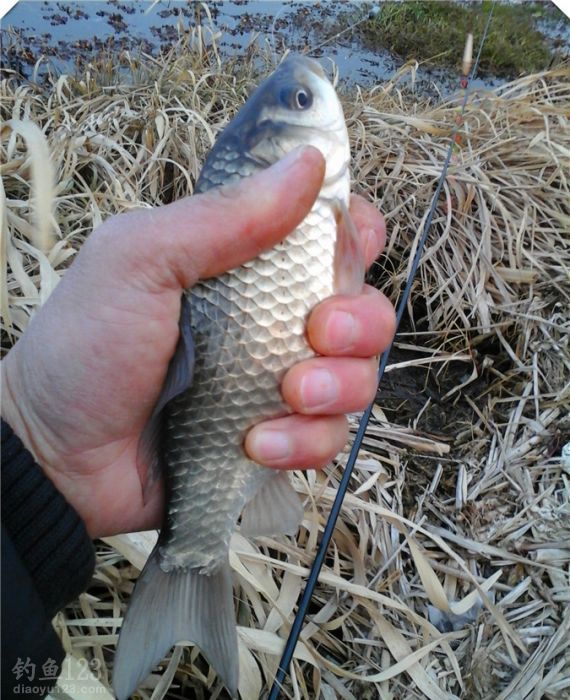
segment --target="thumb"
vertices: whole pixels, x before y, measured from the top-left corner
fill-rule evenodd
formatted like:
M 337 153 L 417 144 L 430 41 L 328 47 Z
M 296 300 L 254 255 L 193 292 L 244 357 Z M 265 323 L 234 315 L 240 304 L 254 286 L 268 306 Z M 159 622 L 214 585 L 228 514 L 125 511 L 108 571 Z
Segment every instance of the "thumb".
M 188 288 L 201 279 L 215 276 L 240 265 L 272 247 L 295 229 L 309 211 L 317 196 L 324 178 L 325 164 L 322 154 L 314 147 L 307 146 L 294 150 L 268 169 L 231 185 L 180 200 L 172 204 L 149 210 L 141 210 L 124 215 L 125 225 L 120 237 L 135 268 L 156 272 L 151 276 L 165 287 Z

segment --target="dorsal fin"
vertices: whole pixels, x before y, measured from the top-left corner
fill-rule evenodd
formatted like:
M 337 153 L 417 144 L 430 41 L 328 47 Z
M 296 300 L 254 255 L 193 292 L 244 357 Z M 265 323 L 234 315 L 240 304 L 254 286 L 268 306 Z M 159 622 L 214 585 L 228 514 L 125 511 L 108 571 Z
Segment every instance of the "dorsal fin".
M 182 297 L 179 324 L 179 337 L 175 352 L 170 362 L 162 390 L 150 418 L 141 435 L 137 452 L 137 467 L 143 491 L 143 499 L 146 504 L 152 487 L 161 474 L 162 470 L 162 463 L 160 451 L 164 409 L 167 403 L 190 387 L 192 383 L 195 359 L 195 352 L 191 329 L 191 318 L 189 301 L 184 293 Z

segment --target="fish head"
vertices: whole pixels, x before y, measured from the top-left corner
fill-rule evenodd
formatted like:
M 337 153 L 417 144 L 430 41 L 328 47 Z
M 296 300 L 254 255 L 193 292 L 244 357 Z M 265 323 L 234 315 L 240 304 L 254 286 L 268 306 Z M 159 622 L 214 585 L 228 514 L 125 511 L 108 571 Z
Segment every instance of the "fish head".
M 252 94 L 233 121 L 225 129 L 220 140 L 240 151 L 244 157 L 250 158 L 263 167 L 267 167 L 298 146 L 311 145 L 321 150 L 326 162 L 325 187 L 332 186 L 340 180 L 348 184 L 348 168 L 350 156 L 349 141 L 342 107 L 335 90 L 320 64 L 314 59 L 299 55 L 292 55 L 285 59 L 279 66 Z

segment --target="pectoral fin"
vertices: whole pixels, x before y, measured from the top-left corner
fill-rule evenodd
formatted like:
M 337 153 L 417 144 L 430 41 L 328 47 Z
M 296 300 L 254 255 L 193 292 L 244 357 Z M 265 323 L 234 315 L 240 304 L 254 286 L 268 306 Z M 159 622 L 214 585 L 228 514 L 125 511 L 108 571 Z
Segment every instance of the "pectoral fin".
M 191 386 L 193 376 L 195 357 L 195 352 L 191 329 L 190 305 L 185 295 L 182 295 L 181 310 L 179 322 L 179 337 L 175 351 L 168 368 L 163 388 L 149 420 L 140 438 L 137 454 L 137 466 L 143 490 L 143 499 L 146 503 L 152 487 L 162 472 L 162 464 L 159 451 L 162 427 L 163 410 L 167 403 Z
M 335 293 L 340 294 L 355 295 L 361 293 L 364 282 L 366 268 L 363 243 L 346 204 L 340 200 L 336 200 L 335 205 L 337 220 L 337 235 L 334 262 L 334 281 Z
M 303 518 L 303 508 L 299 497 L 291 485 L 289 474 L 285 471 L 275 471 L 258 491 L 251 501 L 244 507 L 241 520 L 241 533 L 246 536 L 253 536 L 285 534 L 295 535 Z

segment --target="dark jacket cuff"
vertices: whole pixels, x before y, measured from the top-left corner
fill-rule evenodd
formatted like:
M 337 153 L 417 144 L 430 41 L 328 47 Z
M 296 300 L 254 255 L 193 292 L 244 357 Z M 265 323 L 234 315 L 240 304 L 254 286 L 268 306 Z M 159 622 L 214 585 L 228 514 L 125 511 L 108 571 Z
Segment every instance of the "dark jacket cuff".
M 2 566 L 1 585 L 2 609 L 1 632 L 1 661 L 2 665 L 1 692 L 2 700 L 15 700 L 22 697 L 42 698 L 50 692 L 60 674 L 65 654 L 63 648 L 40 599 L 39 595 L 25 566 L 22 562 L 4 526 L 2 526 Z
M 46 614 L 50 618 L 86 588 L 94 571 L 95 557 L 94 546 L 80 517 L 48 478 L 8 425 L 2 420 L 1 433 L 2 463 L 1 476 L 2 523 L 19 558 L 30 576 Z

